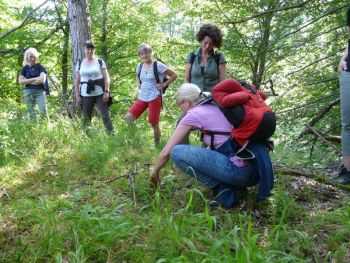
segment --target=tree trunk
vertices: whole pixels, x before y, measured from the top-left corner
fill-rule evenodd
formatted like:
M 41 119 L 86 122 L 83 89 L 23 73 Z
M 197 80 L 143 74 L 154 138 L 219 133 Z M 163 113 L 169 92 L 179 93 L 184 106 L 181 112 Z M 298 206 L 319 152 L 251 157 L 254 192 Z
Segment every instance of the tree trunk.
M 102 10 L 103 14 L 102 19 L 102 25 L 101 46 L 101 56 L 104 60 L 105 62 L 107 59 L 108 52 L 107 49 L 107 42 L 106 44 L 107 36 L 107 29 L 108 11 L 108 4 L 109 0 L 103 0 L 102 3 Z
M 69 41 L 69 22 L 68 15 L 67 17 L 63 31 L 64 35 L 64 42 L 63 49 L 61 70 L 62 72 L 62 92 L 64 96 L 66 96 L 68 88 L 68 61 Z
M 73 82 L 75 79 L 75 66 L 78 60 L 84 58 L 84 49 L 83 45 L 87 40 L 91 40 L 91 32 L 89 12 L 88 7 L 87 0 L 68 0 L 68 12 L 70 29 L 71 35 L 72 49 L 73 77 Z
M 255 56 L 255 60 L 253 64 L 253 70 L 252 75 L 253 77 L 252 82 L 258 89 L 261 82 L 262 82 L 265 71 L 266 63 L 266 59 L 271 31 L 271 23 L 274 16 L 274 15 L 273 11 L 272 13 L 268 13 L 263 19 L 261 23 L 262 30 L 261 34 L 262 36 Z M 274 4 L 271 4 L 268 9 L 275 8 Z

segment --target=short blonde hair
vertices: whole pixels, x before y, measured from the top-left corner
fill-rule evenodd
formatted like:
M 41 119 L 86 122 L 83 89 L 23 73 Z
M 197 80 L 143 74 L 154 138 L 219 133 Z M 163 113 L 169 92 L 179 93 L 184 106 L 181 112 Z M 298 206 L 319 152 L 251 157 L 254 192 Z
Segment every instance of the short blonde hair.
M 29 63 L 29 59 L 30 55 L 32 55 L 36 57 L 37 58 L 37 62 L 39 62 L 39 52 L 34 48 L 29 48 L 25 51 L 24 56 L 23 66 L 30 64 Z
M 198 86 L 194 84 L 189 83 L 185 83 L 181 85 L 176 94 L 176 103 L 179 104 L 183 102 L 184 101 L 188 101 L 195 102 L 195 103 L 199 101 L 205 97 Z
M 145 43 L 142 43 L 138 48 L 138 55 L 143 52 L 144 53 L 152 53 L 152 50 L 151 46 Z

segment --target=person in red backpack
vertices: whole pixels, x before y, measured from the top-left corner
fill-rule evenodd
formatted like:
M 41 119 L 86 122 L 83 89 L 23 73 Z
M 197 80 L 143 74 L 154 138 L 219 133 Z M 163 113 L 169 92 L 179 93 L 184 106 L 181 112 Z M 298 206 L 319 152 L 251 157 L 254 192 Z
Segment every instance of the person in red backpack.
M 274 133 L 276 126 L 276 120 L 275 115 L 265 102 L 266 96 L 263 92 L 255 89 L 255 87 L 244 82 L 240 82 L 234 79 L 227 79 L 212 88 L 212 96 L 214 100 L 222 110 L 225 116 L 234 127 L 230 134 L 234 138 L 233 143 L 233 148 L 237 156 L 243 159 L 250 158 L 250 154 L 243 151 L 249 142 L 260 142 L 268 140 Z

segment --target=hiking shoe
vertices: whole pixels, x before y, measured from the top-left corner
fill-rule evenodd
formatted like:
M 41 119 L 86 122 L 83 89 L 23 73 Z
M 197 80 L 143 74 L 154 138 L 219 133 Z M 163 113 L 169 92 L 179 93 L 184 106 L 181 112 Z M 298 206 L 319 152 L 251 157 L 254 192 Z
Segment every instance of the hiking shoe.
M 350 171 L 347 171 L 342 165 L 340 172 L 339 171 L 339 176 L 335 181 L 336 183 L 344 185 L 349 184 L 350 184 Z

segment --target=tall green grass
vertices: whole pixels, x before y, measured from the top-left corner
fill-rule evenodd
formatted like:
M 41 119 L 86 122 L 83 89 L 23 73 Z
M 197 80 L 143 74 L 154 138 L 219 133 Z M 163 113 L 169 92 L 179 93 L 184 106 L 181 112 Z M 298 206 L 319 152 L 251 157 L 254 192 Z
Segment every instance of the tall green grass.
M 10 197 L 0 197 L 0 262 L 245 262 L 321 262 L 333 259 L 343 263 L 348 259 L 350 228 L 349 224 L 350 208 L 348 201 L 340 201 L 339 208 L 329 212 L 320 211 L 311 216 L 303 205 L 297 202 L 288 190 L 289 186 L 277 181 L 273 196 L 260 205 L 254 202 L 254 193 L 250 195 L 246 209 L 235 208 L 228 210 L 220 208 L 213 210 L 208 205 L 209 191 L 188 176 L 175 169 L 170 162 L 162 171 L 163 187 L 155 193 L 148 185 L 149 171 L 148 164 L 153 164 L 161 147 L 154 147 L 152 132 L 145 118 L 141 119 L 131 128 L 122 122 L 120 116 L 112 116 L 117 132 L 114 136 L 106 135 L 101 119 L 94 119 L 88 134 L 84 133 L 79 118 L 73 120 L 52 114 L 50 123 L 31 123 L 27 121 L 25 109 L 10 101 L 0 101 L 0 188 L 6 191 Z M 173 130 L 162 125 L 163 137 L 163 146 Z M 176 116 L 172 114 L 163 119 L 168 126 L 175 122 Z M 136 171 L 133 189 L 126 177 Z M 257 219 L 251 211 L 260 210 L 265 215 Z M 309 193 L 308 198 L 317 198 Z

